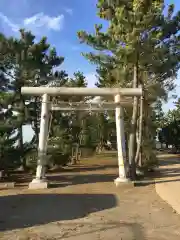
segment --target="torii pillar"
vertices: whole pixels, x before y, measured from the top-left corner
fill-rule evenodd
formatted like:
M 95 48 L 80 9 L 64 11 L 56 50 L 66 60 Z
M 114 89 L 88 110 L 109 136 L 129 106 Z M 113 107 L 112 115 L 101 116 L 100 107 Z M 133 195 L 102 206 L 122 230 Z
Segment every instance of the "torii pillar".
M 50 111 L 50 106 L 49 97 L 47 94 L 43 94 L 45 95 L 42 95 L 42 102 L 41 113 L 40 128 L 39 139 L 38 156 L 37 167 L 36 171 L 36 175 L 34 179 L 29 184 L 29 189 L 43 189 L 48 188 L 48 182 L 46 178 L 45 177 L 45 170 L 47 162 L 47 148 L 49 123 Z
M 118 178 L 115 179 L 115 185 L 118 186 L 122 184 L 122 183 L 126 183 L 130 181 L 129 180 L 127 177 L 127 165 L 126 152 L 125 141 L 124 122 L 124 110 L 122 106 L 120 104 L 120 94 L 116 95 L 114 99 L 115 103 L 119 103 L 119 104 L 115 109 L 116 128 L 117 142 L 118 160 L 119 175 Z

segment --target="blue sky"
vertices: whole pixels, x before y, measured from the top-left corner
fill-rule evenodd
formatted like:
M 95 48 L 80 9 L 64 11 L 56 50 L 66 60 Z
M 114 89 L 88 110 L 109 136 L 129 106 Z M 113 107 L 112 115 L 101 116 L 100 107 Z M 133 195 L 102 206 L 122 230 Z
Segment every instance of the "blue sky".
M 48 41 L 54 46 L 56 47 L 58 54 L 65 57 L 65 61 L 61 67 L 66 70 L 71 75 L 78 70 L 83 71 L 87 78 L 89 86 L 93 86 L 96 80 L 95 75 L 95 66 L 91 65 L 88 61 L 81 56 L 81 52 L 87 52 L 91 49 L 88 46 L 80 44 L 77 35 L 77 31 L 81 30 L 85 30 L 89 32 L 94 32 L 94 23 L 100 23 L 100 19 L 96 15 L 96 0 L 25 0 L 0 0 L 0 31 L 9 36 L 18 36 L 18 28 L 24 28 L 30 30 L 39 38 L 44 35 L 48 37 Z M 180 0 L 166 0 L 166 3 L 175 3 L 177 11 L 180 8 Z M 172 100 L 170 100 L 164 107 L 166 110 L 173 107 Z M 180 88 L 178 86 L 175 93 L 178 94 Z M 176 80 L 177 85 L 180 85 L 180 79 Z
M 55 46 L 59 54 L 65 57 L 65 61 L 62 65 L 62 69 L 66 69 L 70 75 L 77 70 L 83 71 L 88 77 L 90 86 L 94 83 L 94 77 L 95 67 L 87 62 L 88 61 L 81 56 L 81 52 L 85 52 L 89 50 L 88 46 L 80 44 L 77 35 L 77 31 L 82 30 L 86 30 L 90 32 L 94 31 L 94 24 L 99 22 L 99 18 L 96 15 L 96 0 L 24 0 L 0 0 L 0 31 L 3 31 L 7 35 L 13 35 L 18 36 L 18 28 L 21 27 L 32 30 L 34 34 L 38 37 L 45 35 L 48 37 L 48 41 L 54 46 Z

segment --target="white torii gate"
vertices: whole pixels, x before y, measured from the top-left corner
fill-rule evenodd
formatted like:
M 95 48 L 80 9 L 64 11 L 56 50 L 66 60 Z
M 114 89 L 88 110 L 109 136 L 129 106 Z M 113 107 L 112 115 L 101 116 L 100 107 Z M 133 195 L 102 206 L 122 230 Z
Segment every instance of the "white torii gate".
M 123 111 L 123 107 L 133 104 L 128 100 L 124 97 L 141 97 L 143 92 L 141 88 L 85 88 L 53 87 L 21 87 L 21 94 L 26 95 L 42 96 L 41 120 L 40 123 L 39 145 L 38 152 L 38 160 L 37 165 L 36 176 L 29 185 L 29 189 L 40 189 L 48 187 L 48 182 L 45 176 L 45 169 L 46 161 L 49 120 L 51 110 L 72 110 L 72 107 L 68 107 L 66 103 L 56 106 L 50 103 L 49 96 L 98 96 L 107 97 L 111 96 L 114 98 L 114 102 L 110 103 L 102 103 L 101 107 L 97 103 L 90 104 L 94 106 L 90 110 L 95 111 L 109 110 L 115 108 L 116 124 L 117 144 L 118 158 L 119 176 L 115 179 L 115 183 L 117 186 L 121 183 L 130 181 L 127 177 L 126 157 L 125 142 L 124 126 Z M 80 103 L 76 110 L 87 110 L 87 104 Z

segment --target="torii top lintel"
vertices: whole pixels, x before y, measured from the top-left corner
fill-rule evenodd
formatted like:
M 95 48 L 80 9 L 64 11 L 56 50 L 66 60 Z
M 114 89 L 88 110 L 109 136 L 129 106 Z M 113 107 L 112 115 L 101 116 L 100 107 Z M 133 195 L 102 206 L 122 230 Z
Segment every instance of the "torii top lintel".
M 93 88 L 73 87 L 22 87 L 21 89 L 21 93 L 24 95 L 32 95 L 37 96 L 45 94 L 47 94 L 51 96 L 65 95 L 68 96 L 114 96 L 119 94 L 119 95 L 123 96 L 127 96 L 131 97 L 135 96 L 139 97 L 142 96 L 143 92 L 142 88 Z

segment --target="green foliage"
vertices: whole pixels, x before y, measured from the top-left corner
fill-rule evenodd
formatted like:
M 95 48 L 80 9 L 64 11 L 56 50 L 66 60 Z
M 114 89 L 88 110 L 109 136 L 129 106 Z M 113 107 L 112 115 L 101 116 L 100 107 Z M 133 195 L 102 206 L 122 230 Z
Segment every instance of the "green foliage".
M 0 99 L 1 107 L 8 111 L 1 113 L 2 122 L 6 118 L 9 131 L 8 133 L 3 123 L 3 131 L 7 134 L 1 133 L 2 144 L 1 148 L 1 152 L 4 151 L 4 144 L 6 144 L 5 140 L 10 142 L 10 146 L 18 142 L 18 147 L 23 167 L 26 167 L 26 157 L 27 153 L 25 144 L 23 142 L 22 126 L 25 124 L 30 123 L 35 133 L 34 143 L 38 143 L 40 110 L 40 99 L 33 97 L 26 97 L 21 95 L 21 87 L 25 85 L 28 86 L 38 86 L 47 84 L 55 79 L 58 82 L 62 82 L 67 81 L 67 75 L 64 71 L 54 72 L 54 68 L 59 66 L 64 61 L 63 57 L 58 56 L 55 48 L 51 48 L 49 43 L 47 43 L 47 38 L 43 37 L 39 42 L 35 41 L 35 36 L 30 32 L 20 29 L 20 39 L 12 38 L 7 38 L 1 34 L 0 37 L 1 42 L 0 47 L 0 91 L 2 91 Z M 11 89 L 11 95 L 10 92 L 7 100 L 7 94 Z M 9 140 L 11 135 L 16 136 Z M 13 112 L 17 113 L 15 118 Z M 10 109 L 7 108 L 10 104 Z
M 20 159 L 20 155 L 18 150 L 14 146 L 19 136 L 18 135 L 16 129 L 19 125 L 18 119 L 14 115 L 10 104 L 12 97 L 12 95 L 7 92 L 3 92 L 1 93 L 0 94 L 0 170 L 5 169 L 12 168 L 16 166 L 17 168 Z M 1 84 L 2 88 L 4 87 Z M 8 83 L 8 79 L 6 79 L 7 81 Z
M 24 154 L 26 155 L 24 155 L 26 160 L 26 164 L 27 168 L 31 170 L 33 172 L 35 172 L 37 165 L 38 156 L 37 149 L 35 148 L 30 148 L 32 149 L 28 149 L 30 150 Z
M 179 35 L 180 12 L 175 13 L 173 4 L 169 6 L 167 15 L 163 15 L 164 7 L 164 1 L 116 0 L 99 0 L 97 4 L 98 16 L 110 23 L 105 31 L 102 25 L 95 25 L 95 34 L 90 34 L 82 30 L 78 34 L 80 41 L 89 45 L 96 50 L 84 55 L 91 63 L 96 64 L 98 80 L 97 87 L 137 87 L 140 83 L 145 90 L 143 132 L 142 150 L 143 166 L 157 164 L 154 152 L 154 137 L 156 133 L 156 128 L 165 128 L 169 135 L 175 135 L 178 143 L 179 125 L 178 119 L 179 109 L 175 112 L 170 111 L 168 117 L 164 117 L 161 104 L 162 100 L 167 98 L 168 92 L 174 88 L 173 81 L 180 66 Z M 1 166 L 10 165 L 18 166 L 18 160 L 24 166 L 35 169 L 37 158 L 37 147 L 40 123 L 40 98 L 32 96 L 21 96 L 21 86 L 39 86 L 43 85 L 50 86 L 53 79 L 53 86 L 82 87 L 87 87 L 87 82 L 83 73 L 76 71 L 71 79 L 65 71 L 54 71 L 63 64 L 64 58 L 58 55 L 56 49 L 51 47 L 46 37 L 42 37 L 38 42 L 33 33 L 20 29 L 20 38 L 7 38 L 0 33 L 0 156 Z M 116 139 L 115 128 L 114 112 L 96 113 L 77 111 L 70 112 L 52 112 L 52 120 L 49 134 L 48 153 L 52 165 L 62 165 L 67 163 L 72 156 L 72 148 L 76 153 L 81 149 L 102 150 L 107 140 Z M 58 96 L 51 99 L 53 103 L 66 102 L 78 102 L 87 103 L 91 98 L 79 96 Z M 29 123 L 34 131 L 35 136 L 29 146 L 23 142 L 22 126 Z M 128 108 L 125 114 L 126 144 L 130 133 L 130 120 L 133 110 Z M 16 155 L 17 163 L 12 161 L 12 154 Z M 148 104 L 151 96 L 153 105 Z M 138 115 L 136 122 L 140 121 Z M 18 147 L 14 147 L 18 141 Z M 173 144 L 171 140 L 167 140 Z
M 171 145 L 173 146 L 177 149 L 179 149 L 180 143 L 180 106 L 179 108 L 180 99 L 178 99 L 176 103 L 175 102 L 176 108 L 167 112 L 162 121 L 163 123 L 161 128 L 158 134 L 159 141 L 162 143 L 164 143 L 167 145 Z
M 99 87 L 137 87 L 140 83 L 145 91 L 145 102 L 144 117 L 149 118 L 147 112 L 151 112 L 152 119 L 144 119 L 142 137 L 143 135 L 142 150 L 144 155 L 143 162 L 152 157 L 154 160 L 153 145 L 156 133 L 154 123 L 160 122 L 163 117 L 161 109 L 157 113 L 157 105 L 156 101 L 167 100 L 168 92 L 174 88 L 173 81 L 177 75 L 177 72 L 180 66 L 179 37 L 179 33 L 180 11 L 175 14 L 174 5 L 169 5 L 167 15 L 164 15 L 164 1 L 151 1 L 129 0 L 131 1 L 115 0 L 109 1 L 103 0 L 99 0 L 97 4 L 98 16 L 103 19 L 108 21 L 108 27 L 105 31 L 102 25 L 95 25 L 95 31 L 93 34 L 82 31 L 78 32 L 78 36 L 81 42 L 91 46 L 95 51 L 83 55 L 91 62 L 97 66 L 97 72 L 99 79 L 96 85 Z M 128 110 L 125 117 L 130 124 L 130 117 L 137 124 L 139 120 L 136 116 L 135 105 L 132 112 Z M 149 132 L 154 133 L 149 136 L 148 131 L 145 131 L 145 124 L 148 124 Z M 155 105 L 154 110 L 148 103 L 151 96 L 151 102 Z M 129 133 L 130 126 L 126 123 L 126 132 Z M 146 146 L 152 144 L 148 151 L 146 151 Z M 133 128 L 130 134 L 135 134 Z M 154 116 L 156 112 L 156 117 Z
M 95 34 L 89 34 L 84 31 L 80 31 L 78 35 L 81 41 L 91 46 L 95 49 L 101 51 L 101 53 L 90 53 L 85 55 L 89 60 L 98 65 L 97 73 L 103 74 L 107 84 L 111 82 L 111 86 L 116 83 L 123 85 L 130 83 L 132 78 L 132 66 L 138 59 L 139 69 L 139 73 L 141 81 L 145 81 L 143 71 L 148 73 L 148 82 L 144 82 L 147 86 L 154 84 L 163 90 L 164 85 L 163 81 L 167 80 L 168 78 L 176 76 L 177 71 L 179 68 L 179 53 L 178 49 L 179 41 L 178 25 L 180 12 L 173 16 L 173 8 L 170 4 L 169 8 L 172 10 L 168 17 L 163 15 L 163 1 L 146 2 L 138 1 L 112 1 L 109 5 L 106 0 L 97 2 L 98 14 L 100 17 L 109 21 L 109 27 L 106 32 L 102 31 L 102 25 L 98 26 L 95 26 Z M 172 88 L 172 81 L 166 82 L 166 87 Z M 162 95 L 164 95 L 165 91 L 162 91 Z

